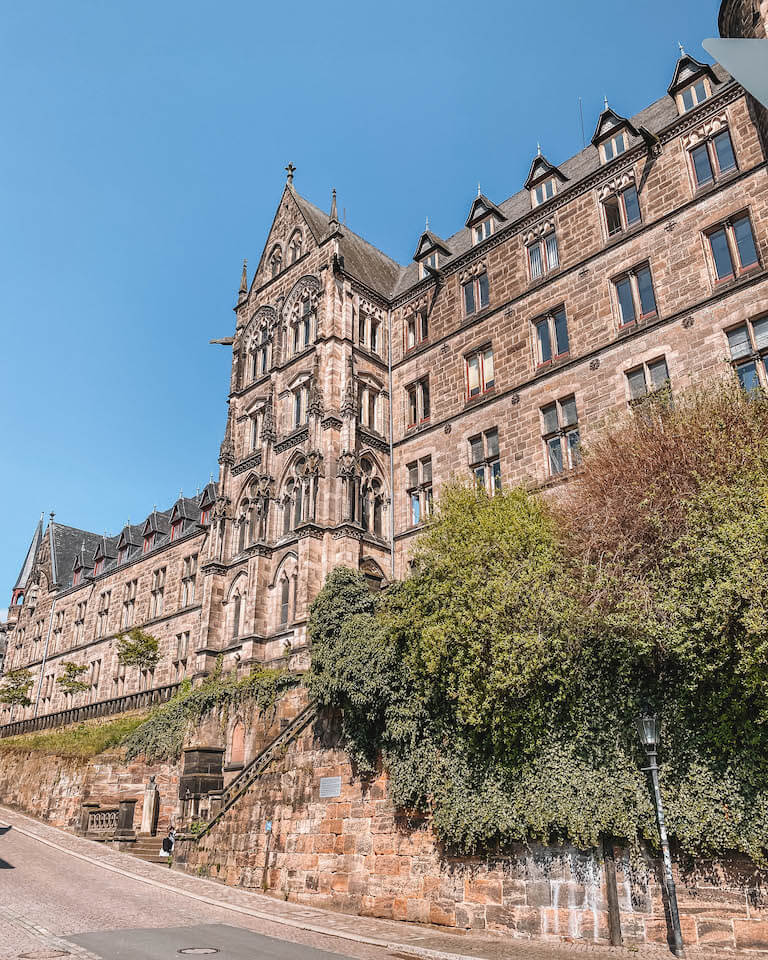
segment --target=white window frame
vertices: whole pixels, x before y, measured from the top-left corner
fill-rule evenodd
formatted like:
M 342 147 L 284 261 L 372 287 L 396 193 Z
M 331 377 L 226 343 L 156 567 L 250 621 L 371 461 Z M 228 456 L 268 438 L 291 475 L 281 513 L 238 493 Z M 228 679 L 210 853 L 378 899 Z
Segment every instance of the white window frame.
M 556 195 L 557 191 L 557 179 L 553 176 L 542 181 L 531 188 L 531 201 L 534 208 L 542 205 Z

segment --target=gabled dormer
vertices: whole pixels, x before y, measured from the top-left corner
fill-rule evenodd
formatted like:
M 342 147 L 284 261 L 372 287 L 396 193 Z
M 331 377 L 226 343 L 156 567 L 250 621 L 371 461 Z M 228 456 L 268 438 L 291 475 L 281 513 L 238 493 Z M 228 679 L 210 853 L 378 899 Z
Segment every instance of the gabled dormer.
M 162 538 L 169 533 L 169 525 L 167 515 L 153 510 L 152 514 L 148 517 L 143 526 L 142 535 L 143 540 L 142 549 L 145 554 L 159 545 Z
M 681 54 L 676 65 L 674 76 L 667 92 L 675 101 L 680 114 L 686 113 L 713 95 L 713 86 L 721 82 L 709 65 L 700 62 L 684 52 L 681 46 Z
M 216 487 L 214 483 L 208 483 L 199 496 L 197 502 L 200 513 L 199 518 L 199 522 L 201 526 L 207 526 L 210 522 L 212 509 L 215 502 L 216 491 Z
M 555 195 L 562 184 L 566 182 L 568 178 L 555 166 L 550 163 L 543 154 L 539 151 L 532 162 L 524 187 L 530 191 L 532 207 L 537 207 L 544 203 Z
M 619 115 L 609 107 L 606 98 L 604 108 L 600 116 L 591 142 L 598 149 L 602 164 L 607 164 L 625 152 L 629 147 L 629 136 L 639 136 L 637 130 L 628 119 Z
M 117 543 L 117 561 L 118 565 L 122 564 L 128 561 L 136 551 L 140 544 L 140 539 L 138 529 L 127 524 L 120 533 Z
M 93 562 L 86 548 L 84 541 L 81 548 L 76 554 L 73 563 L 72 586 L 80 585 L 93 568 Z
M 473 246 L 480 243 L 496 231 L 501 223 L 507 219 L 503 212 L 484 195 L 478 191 L 477 197 L 473 200 L 465 226 L 471 230 Z
M 440 238 L 430 231 L 427 226 L 419 241 L 413 259 L 419 263 L 420 279 L 431 276 L 430 270 L 439 271 L 441 259 L 451 257 L 451 252 Z
M 170 522 L 170 540 L 174 541 L 184 534 L 189 528 L 189 524 L 194 520 L 197 511 L 194 500 L 190 500 L 181 496 L 174 505 L 171 511 Z

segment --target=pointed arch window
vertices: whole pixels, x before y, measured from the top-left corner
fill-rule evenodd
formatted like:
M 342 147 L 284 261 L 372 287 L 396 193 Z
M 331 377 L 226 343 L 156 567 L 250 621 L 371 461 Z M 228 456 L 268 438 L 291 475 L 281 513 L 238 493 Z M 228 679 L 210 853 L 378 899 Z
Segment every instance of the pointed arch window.
M 310 345 L 314 338 L 314 321 L 312 299 L 310 292 L 306 291 L 299 302 L 292 324 L 292 348 L 294 353 L 298 353 Z
M 290 606 L 290 581 L 288 577 L 284 576 L 281 582 L 280 613 L 280 626 L 286 626 L 289 620 Z
M 289 246 L 288 256 L 289 264 L 293 264 L 301 257 L 303 249 L 303 238 L 301 232 L 297 231 L 292 237 Z
M 242 603 L 240 594 L 238 592 L 233 599 L 232 637 L 233 640 L 238 638 L 240 634 L 241 611 Z
M 303 516 L 303 489 L 300 481 L 295 484 L 295 492 L 294 497 L 295 501 L 294 516 L 294 529 L 302 522 Z
M 286 490 L 283 499 L 283 535 L 287 535 L 291 532 L 292 526 L 291 520 L 292 516 L 292 510 L 295 481 L 289 480 L 286 486 Z
M 272 278 L 276 277 L 282 268 L 282 252 L 279 246 L 274 248 L 270 258 L 270 272 Z

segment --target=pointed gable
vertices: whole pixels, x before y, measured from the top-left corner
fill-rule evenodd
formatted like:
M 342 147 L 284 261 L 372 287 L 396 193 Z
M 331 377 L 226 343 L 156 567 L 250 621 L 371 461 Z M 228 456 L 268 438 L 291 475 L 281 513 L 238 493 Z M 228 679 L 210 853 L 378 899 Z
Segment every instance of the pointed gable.
M 301 197 L 290 184 L 286 184 L 277 207 L 260 259 L 251 284 L 251 290 L 260 288 L 291 266 L 288 249 L 289 242 L 297 230 L 301 231 L 303 254 L 321 243 L 327 232 L 328 224 L 328 217 Z M 273 278 L 271 263 L 272 253 L 279 246 L 281 259 L 280 267 Z
M 493 215 L 500 222 L 508 219 L 498 206 L 493 203 L 483 194 L 479 193 L 474 199 L 470 208 L 469 214 L 465 223 L 465 227 L 471 227 L 476 223 L 489 215 Z
M 711 66 L 699 61 L 684 52 L 678 59 L 673 77 L 668 89 L 669 95 L 674 97 L 677 92 L 704 76 L 708 77 L 712 84 L 720 84 L 719 80 Z
M 24 590 L 28 582 L 33 569 L 34 563 L 42 537 L 43 531 L 43 515 L 41 514 L 40 519 L 35 530 L 19 574 L 14 587 L 14 592 Z
M 451 252 L 444 242 L 437 235 L 426 229 L 422 234 L 413 257 L 417 262 L 435 251 L 451 256 Z
M 628 118 L 622 117 L 611 108 L 606 105 L 599 118 L 591 141 L 593 145 L 597 146 L 607 139 L 623 130 L 630 132 L 633 136 L 638 136 L 638 132 Z
M 538 154 L 532 161 L 528 176 L 524 184 L 524 189 L 530 189 L 543 180 L 549 177 L 555 177 L 562 182 L 566 182 L 568 178 L 560 171 L 560 169 L 549 162 L 544 155 Z

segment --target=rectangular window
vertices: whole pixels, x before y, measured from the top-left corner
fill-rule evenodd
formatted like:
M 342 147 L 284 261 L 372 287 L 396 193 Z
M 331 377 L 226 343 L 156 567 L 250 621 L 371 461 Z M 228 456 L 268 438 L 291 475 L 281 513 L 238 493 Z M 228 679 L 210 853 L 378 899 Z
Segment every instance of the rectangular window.
M 737 164 L 729 131 L 725 129 L 700 143 L 690 151 L 690 155 L 695 182 L 697 187 L 706 186 L 716 181 L 720 176 L 737 168 Z
M 153 572 L 153 577 L 152 588 L 150 598 L 150 619 L 162 616 L 164 609 L 164 589 L 166 573 L 166 568 L 161 568 Z
M 641 214 L 636 186 L 632 185 L 609 197 L 603 202 L 603 206 L 607 232 L 609 237 L 617 235 L 637 223 L 641 222 Z
M 490 217 L 475 226 L 473 231 L 474 243 L 477 244 L 488 238 L 492 232 L 492 221 Z
M 536 241 L 528 246 L 528 254 L 531 281 L 538 279 L 546 273 L 559 266 L 559 252 L 555 233 L 551 232 L 541 239 Z
M 552 177 L 532 189 L 532 199 L 534 207 L 540 205 L 555 195 L 555 182 Z
M 412 427 L 418 423 L 422 423 L 429 419 L 431 414 L 430 401 L 429 378 L 424 378 L 406 389 L 408 427 Z
M 431 457 L 424 457 L 406 466 L 408 482 L 407 494 L 409 503 L 410 526 L 415 526 L 424 521 L 431 515 L 433 502 L 432 487 L 432 464 Z
M 135 606 L 138 580 L 135 579 L 125 584 L 121 625 L 123 629 L 132 627 L 134 622 Z
M 631 404 L 638 402 L 669 387 L 669 376 L 665 356 L 646 363 L 632 370 L 626 372 L 627 387 Z
M 182 569 L 181 596 L 181 606 L 185 607 L 194 603 L 195 598 L 196 578 L 198 555 L 194 554 L 184 559 Z
M 422 309 L 406 317 L 405 328 L 405 347 L 406 351 L 414 347 L 428 338 L 428 321 L 426 309 Z
M 469 439 L 469 466 L 478 488 L 493 496 L 501 490 L 501 472 L 499 454 L 498 432 L 496 428 L 492 428 L 483 433 Z
M 749 215 L 742 215 L 731 219 L 707 233 L 717 281 L 727 280 L 757 264 L 758 258 Z
M 707 97 L 707 89 L 703 78 L 692 85 L 683 90 L 681 94 L 681 100 L 685 111 L 691 110 L 695 106 L 703 102 Z
M 96 638 L 104 637 L 107 633 L 108 621 L 111 591 L 106 591 L 100 594 L 99 601 L 96 625 Z
M 624 133 L 620 132 L 607 140 L 602 145 L 605 164 L 626 151 L 626 141 Z
M 614 284 L 619 314 L 619 326 L 624 327 L 635 322 L 638 318 L 643 319 L 657 313 L 657 307 L 650 268 L 648 264 L 642 264 L 622 276 L 615 279 Z
M 580 439 L 577 409 L 574 395 L 570 396 L 541 408 L 542 436 L 549 475 L 554 477 L 579 465 L 580 461 L 579 445 Z
M 732 366 L 743 389 L 749 392 L 755 389 L 768 386 L 768 315 L 731 329 L 726 333 Z
M 487 273 L 482 273 L 477 277 L 463 284 L 465 314 L 468 316 L 487 306 L 489 302 L 489 290 L 488 277 Z
M 467 388 L 467 397 L 472 398 L 480 395 L 491 389 L 495 385 L 493 354 L 492 348 L 488 347 L 468 355 L 465 360 Z
M 553 359 L 559 359 L 569 353 L 569 340 L 567 320 L 565 308 L 561 306 L 546 316 L 534 321 L 535 335 L 535 349 L 537 366 L 545 365 Z

